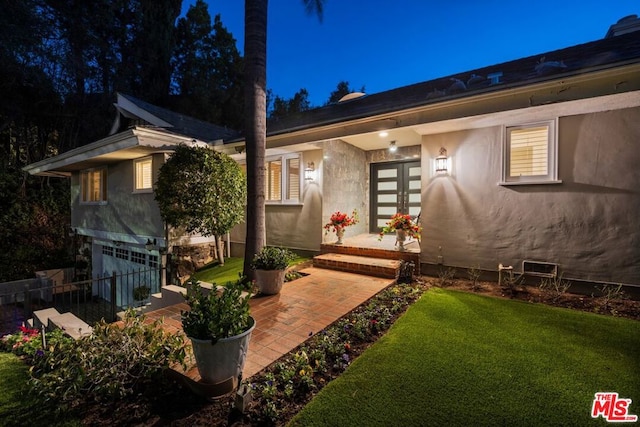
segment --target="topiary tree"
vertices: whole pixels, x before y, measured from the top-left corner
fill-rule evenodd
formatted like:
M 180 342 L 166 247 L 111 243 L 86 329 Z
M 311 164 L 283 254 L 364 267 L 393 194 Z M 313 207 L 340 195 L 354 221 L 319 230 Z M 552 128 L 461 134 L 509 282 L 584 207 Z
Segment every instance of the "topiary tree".
M 167 224 L 176 227 L 184 227 L 187 232 L 196 232 L 206 236 L 216 236 L 220 263 L 224 264 L 223 248 L 221 237 L 244 219 L 244 209 L 246 205 L 246 185 L 245 176 L 239 165 L 227 155 L 208 148 L 180 144 L 168 160 L 160 169 L 155 191 L 155 199 L 158 203 L 162 217 Z

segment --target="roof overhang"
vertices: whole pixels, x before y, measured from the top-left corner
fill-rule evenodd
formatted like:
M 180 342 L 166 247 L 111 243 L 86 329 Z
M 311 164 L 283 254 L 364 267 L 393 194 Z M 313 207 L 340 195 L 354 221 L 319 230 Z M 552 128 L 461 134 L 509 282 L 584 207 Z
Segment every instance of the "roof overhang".
M 323 141 L 334 139 L 340 139 L 366 151 L 387 148 L 390 140 L 395 140 L 398 146 L 408 146 L 420 144 L 423 135 L 484 127 L 513 122 L 539 113 L 545 117 L 587 113 L 636 106 L 640 103 L 640 63 L 634 62 L 604 69 L 592 70 L 575 75 L 559 76 L 555 79 L 520 85 L 504 85 L 498 90 L 483 92 L 446 100 L 440 100 L 393 111 L 373 112 L 365 117 L 347 118 L 329 123 L 323 123 L 292 128 L 267 136 L 267 150 L 292 150 L 297 147 L 308 149 Z M 246 141 L 235 141 L 224 145 L 224 151 L 230 154 L 242 150 Z M 383 139 L 376 135 L 383 130 L 389 134 Z
M 47 176 L 70 176 L 72 172 L 113 163 L 134 159 L 157 153 L 173 152 L 176 146 L 182 143 L 196 146 L 211 147 L 207 143 L 161 130 L 135 127 L 125 131 L 50 158 L 26 166 L 22 169 L 32 175 Z

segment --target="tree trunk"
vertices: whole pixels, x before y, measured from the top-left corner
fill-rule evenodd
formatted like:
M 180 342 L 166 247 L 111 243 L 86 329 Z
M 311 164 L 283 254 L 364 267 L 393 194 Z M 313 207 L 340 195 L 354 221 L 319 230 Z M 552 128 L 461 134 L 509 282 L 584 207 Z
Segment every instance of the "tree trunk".
M 224 265 L 224 243 L 223 236 L 216 236 L 215 242 L 218 260 L 220 265 Z
M 266 129 L 266 70 L 267 16 L 268 0 L 245 0 L 245 109 L 244 113 L 246 141 L 247 175 L 247 228 L 243 275 L 251 280 L 253 279 L 253 271 L 250 266 L 254 257 L 266 243 L 265 218 L 265 173 Z

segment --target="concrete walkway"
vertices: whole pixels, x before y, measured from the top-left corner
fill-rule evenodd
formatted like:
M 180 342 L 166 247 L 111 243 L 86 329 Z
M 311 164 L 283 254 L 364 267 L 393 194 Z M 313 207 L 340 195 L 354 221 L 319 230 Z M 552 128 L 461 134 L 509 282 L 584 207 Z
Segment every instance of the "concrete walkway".
M 250 302 L 251 314 L 256 319 L 256 327 L 253 332 L 243 373 L 244 378 L 249 378 L 303 342 L 312 334 L 316 334 L 335 321 L 391 284 L 393 280 L 316 268 L 312 267 L 301 271 L 309 275 L 293 281 L 285 283 L 282 290 L 278 295 L 253 297 Z M 181 329 L 180 311 L 189 309 L 187 304 L 183 303 L 147 313 L 147 321 L 164 318 L 164 329 L 174 332 Z M 200 378 L 194 364 L 185 374 L 196 382 Z

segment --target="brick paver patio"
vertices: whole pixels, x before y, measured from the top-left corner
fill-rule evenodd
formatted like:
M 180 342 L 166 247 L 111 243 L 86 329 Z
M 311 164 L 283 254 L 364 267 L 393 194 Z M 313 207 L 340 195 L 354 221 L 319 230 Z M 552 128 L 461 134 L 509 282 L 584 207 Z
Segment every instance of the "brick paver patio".
M 282 290 L 278 295 L 253 297 L 250 302 L 251 314 L 256 319 L 256 327 L 253 332 L 243 373 L 244 378 L 249 378 L 306 340 L 311 334 L 315 334 L 365 301 L 392 283 L 391 279 L 378 278 L 349 273 L 316 268 L 309 268 L 301 271 L 308 275 L 294 281 L 285 283 Z M 184 303 L 147 313 L 148 321 L 164 317 L 164 328 L 174 332 L 181 329 L 180 311 L 189 308 Z M 195 380 L 199 380 L 199 374 L 193 365 L 185 374 Z

